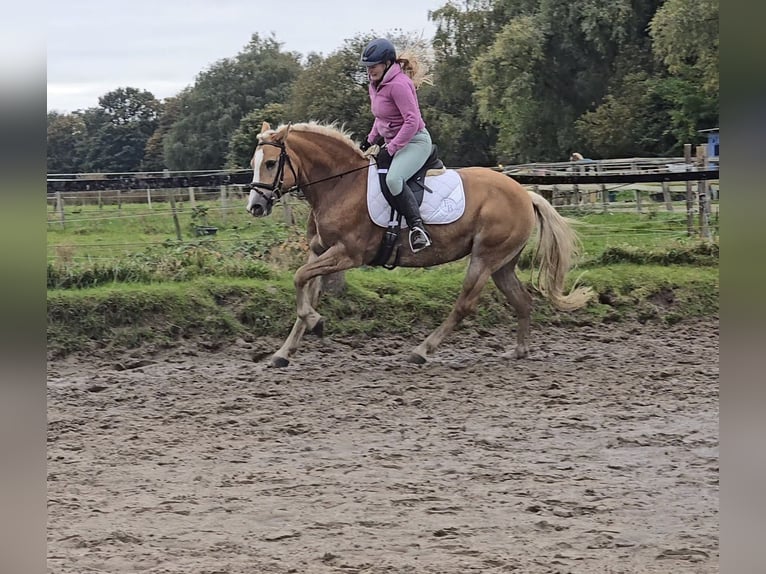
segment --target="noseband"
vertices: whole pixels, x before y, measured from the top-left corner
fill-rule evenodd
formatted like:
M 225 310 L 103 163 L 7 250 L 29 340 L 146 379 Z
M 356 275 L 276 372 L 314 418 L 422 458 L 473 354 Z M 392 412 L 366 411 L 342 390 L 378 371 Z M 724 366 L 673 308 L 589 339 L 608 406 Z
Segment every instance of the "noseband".
M 280 149 L 280 154 L 278 158 L 278 165 L 274 180 L 271 184 L 256 182 L 251 183 L 250 189 L 257 192 L 267 203 L 269 207 L 284 194 L 283 187 L 285 172 L 285 165 L 289 166 L 296 184 L 288 192 L 298 188 L 297 183 L 297 175 L 290 158 L 286 151 L 286 145 L 282 142 L 277 143 L 273 142 L 259 142 L 256 147 L 263 145 L 271 145 Z M 272 191 L 271 195 L 267 196 L 262 190 Z

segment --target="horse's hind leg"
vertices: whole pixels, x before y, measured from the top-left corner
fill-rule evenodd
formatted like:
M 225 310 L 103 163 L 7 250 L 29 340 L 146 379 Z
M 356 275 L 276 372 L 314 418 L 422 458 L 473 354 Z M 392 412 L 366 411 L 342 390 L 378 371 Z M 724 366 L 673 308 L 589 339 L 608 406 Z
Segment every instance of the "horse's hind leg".
M 518 322 L 517 345 L 514 353 L 516 358 L 522 358 L 527 356 L 529 351 L 528 340 L 530 329 L 530 318 L 532 306 L 532 298 L 515 273 L 515 268 L 518 258 L 516 258 L 499 269 L 492 274 L 492 279 L 516 312 Z
M 481 291 L 490 277 L 490 271 L 485 265 L 479 262 L 479 258 L 473 256 L 471 260 L 460 294 L 451 312 L 442 324 L 433 331 L 429 335 L 420 345 L 413 350 L 409 358 L 410 362 L 421 364 L 427 360 L 428 355 L 432 353 L 465 317 L 475 311 Z

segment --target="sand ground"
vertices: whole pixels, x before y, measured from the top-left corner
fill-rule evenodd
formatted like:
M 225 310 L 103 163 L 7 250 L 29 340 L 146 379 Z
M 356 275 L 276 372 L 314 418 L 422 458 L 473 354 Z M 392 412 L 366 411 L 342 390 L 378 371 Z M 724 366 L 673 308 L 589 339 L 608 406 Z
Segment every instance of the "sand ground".
M 164 350 L 145 349 L 101 356 L 75 356 L 48 363 L 48 571 L 54 573 L 388 573 L 718 573 L 718 321 L 711 319 L 672 326 L 620 324 L 576 328 L 534 327 L 529 359 L 512 360 L 512 333 L 466 328 L 447 340 L 431 363 L 414 367 L 403 360 L 418 340 L 412 335 L 365 340 L 309 337 L 287 369 L 272 369 L 250 357 L 275 350 L 281 341 L 261 338 L 214 351 L 195 341 Z

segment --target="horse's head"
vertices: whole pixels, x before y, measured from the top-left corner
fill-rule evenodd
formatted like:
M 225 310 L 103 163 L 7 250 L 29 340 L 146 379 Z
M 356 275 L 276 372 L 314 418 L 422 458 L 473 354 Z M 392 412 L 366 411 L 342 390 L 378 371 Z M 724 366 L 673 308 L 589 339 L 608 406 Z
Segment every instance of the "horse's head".
M 337 186 L 343 176 L 368 168 L 369 161 L 347 132 L 332 125 L 323 125 L 313 122 L 290 124 L 273 129 L 265 121 L 257 138 L 257 143 L 251 162 L 254 171 L 247 207 L 248 212 L 257 217 L 269 214 L 274 203 L 282 194 L 297 189 L 299 172 L 301 179 L 301 190 L 313 208 L 312 196 L 319 202 L 323 196 L 315 192 L 325 186 Z M 289 149 L 287 139 L 290 134 Z
M 273 207 L 273 203 L 281 197 L 284 186 L 290 187 L 296 184 L 297 176 L 287 151 L 285 141 L 290 129 L 289 125 L 273 131 L 269 124 L 264 121 L 261 132 L 257 135 L 257 143 L 251 162 L 253 170 L 253 178 L 247 206 L 247 211 L 256 217 L 269 215 Z

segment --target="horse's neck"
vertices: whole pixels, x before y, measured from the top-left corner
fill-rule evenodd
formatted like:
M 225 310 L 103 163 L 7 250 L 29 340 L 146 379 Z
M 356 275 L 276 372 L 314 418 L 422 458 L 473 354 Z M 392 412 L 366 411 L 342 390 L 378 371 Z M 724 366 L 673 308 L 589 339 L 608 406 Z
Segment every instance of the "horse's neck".
M 354 182 L 359 181 L 358 177 L 365 173 L 364 168 L 366 161 L 357 154 L 344 143 L 328 137 L 305 137 L 295 146 L 300 158 L 300 162 L 306 184 L 304 192 L 308 201 L 316 208 L 328 203 L 334 204 L 343 201 L 347 193 L 334 192 Z

